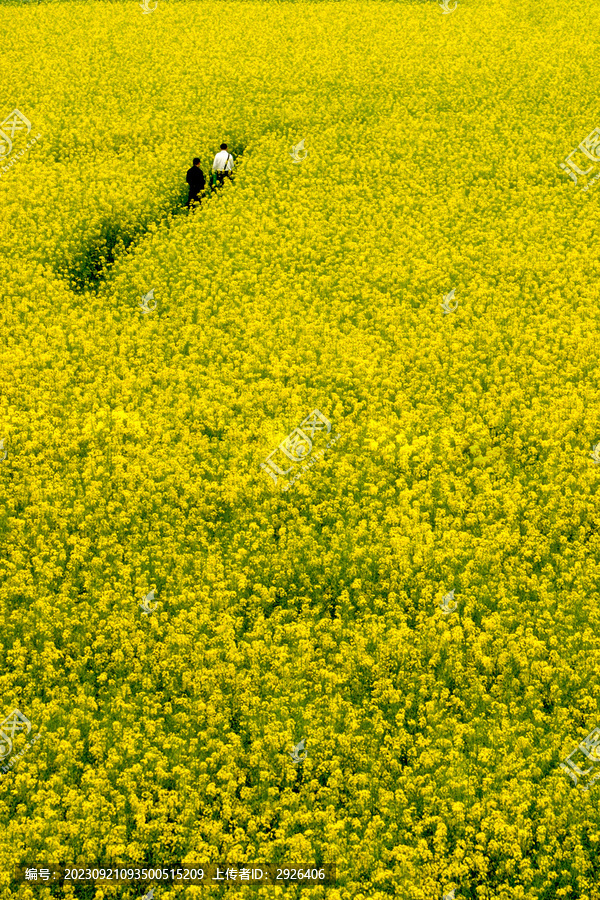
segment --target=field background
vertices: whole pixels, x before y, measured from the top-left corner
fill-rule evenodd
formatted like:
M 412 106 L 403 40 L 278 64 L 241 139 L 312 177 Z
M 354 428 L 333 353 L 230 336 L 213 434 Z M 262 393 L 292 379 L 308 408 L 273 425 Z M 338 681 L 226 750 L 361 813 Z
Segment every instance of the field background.
M 600 439 L 598 189 L 583 194 L 558 166 L 599 122 L 596 5 L 580 0 L 462 0 L 449 16 L 434 2 L 182 2 L 163 0 L 146 16 L 137 2 L 1 3 L 0 118 L 19 108 L 41 140 L 0 177 L 0 433 L 9 455 L 0 464 L 0 720 L 18 707 L 41 738 L 0 781 L 0 897 L 21 899 L 64 895 L 11 880 L 14 865 L 171 865 L 177 862 L 337 863 L 335 888 L 239 888 L 237 897 L 432 900 L 455 888 L 457 899 L 600 898 L 600 783 L 585 794 L 558 767 L 600 720 L 599 469 L 589 454 Z M 260 470 L 260 463 L 316 407 L 341 438 L 285 494 Z M 182 211 L 185 172 L 197 154 L 206 172 L 222 139 L 238 154 L 238 179 L 191 216 Z M 64 890 L 65 897 L 140 897 L 140 888 Z M 223 896 L 225 888 L 174 888 L 185 898 Z M 309 757 L 298 767 L 288 754 L 302 737 Z M 152 589 L 159 608 L 145 617 L 138 603 Z M 144 316 L 138 303 L 153 288 L 158 309 Z M 460 305 L 447 316 L 439 304 L 452 288 Z M 445 617 L 440 600 L 454 588 L 457 611 Z M 289 149 L 304 138 L 307 158 L 294 165 Z

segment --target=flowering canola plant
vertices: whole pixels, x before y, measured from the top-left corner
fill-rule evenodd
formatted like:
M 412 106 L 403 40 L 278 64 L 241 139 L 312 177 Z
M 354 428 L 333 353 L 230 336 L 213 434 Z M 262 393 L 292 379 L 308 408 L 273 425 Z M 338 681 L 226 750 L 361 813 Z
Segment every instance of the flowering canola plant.
M 562 760 L 600 721 L 599 468 L 590 452 L 600 440 L 598 381 L 599 264 L 594 254 L 597 194 L 577 191 L 558 164 L 597 123 L 589 82 L 596 25 L 573 3 L 566 18 L 536 2 L 461 0 L 451 16 L 432 2 L 227 2 L 162 1 L 146 16 L 135 1 L 1 5 L 2 47 L 12 78 L 2 80 L 0 118 L 18 108 L 42 137 L 1 176 L 0 437 L 7 458 L 0 459 L 0 720 L 17 708 L 42 736 L 0 779 L 0 896 L 50 898 L 50 886 L 16 882 L 14 866 L 163 866 L 207 862 L 336 865 L 335 886 L 303 886 L 306 898 L 427 900 L 454 891 L 457 897 L 599 899 L 597 790 L 580 791 L 559 768 Z M 284 492 L 259 465 L 316 408 L 339 438 Z M 198 155 L 206 175 L 222 140 L 236 156 L 236 178 L 188 214 L 184 173 Z M 221 887 L 174 884 L 175 897 L 222 896 Z M 138 897 L 139 885 L 102 885 L 95 897 Z M 241 886 L 238 896 L 283 897 L 287 888 Z M 303 739 L 307 756 L 297 765 L 289 754 Z M 568 79 L 555 60 L 569 53 Z M 151 290 L 156 307 L 139 309 Z M 139 607 L 152 591 L 151 614 Z M 448 315 L 440 303 L 454 290 Z M 305 141 L 297 162 L 289 150 Z M 442 607 L 452 591 L 452 616 Z M 65 884 L 64 897 L 83 895 Z

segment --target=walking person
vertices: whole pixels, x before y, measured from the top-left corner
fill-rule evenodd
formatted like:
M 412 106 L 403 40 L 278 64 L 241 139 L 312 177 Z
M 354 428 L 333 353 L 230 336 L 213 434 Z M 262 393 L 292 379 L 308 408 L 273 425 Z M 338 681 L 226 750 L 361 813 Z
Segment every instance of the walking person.
M 213 163 L 212 170 L 216 175 L 220 186 L 223 186 L 225 176 L 232 180 L 231 173 L 233 169 L 233 158 L 228 152 L 226 143 L 222 143 L 220 146 L 220 150 L 215 156 Z
M 187 172 L 186 177 L 186 181 L 189 187 L 189 193 L 188 200 L 186 205 L 189 210 L 190 204 L 195 201 L 201 204 L 199 193 L 205 188 L 205 177 L 200 165 L 200 158 L 194 158 L 192 167 Z

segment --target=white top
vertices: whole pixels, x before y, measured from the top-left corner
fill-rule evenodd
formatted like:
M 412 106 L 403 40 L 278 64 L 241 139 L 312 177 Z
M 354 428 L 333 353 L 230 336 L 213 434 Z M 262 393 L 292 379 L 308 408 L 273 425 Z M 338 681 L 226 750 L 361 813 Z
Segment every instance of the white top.
M 233 167 L 233 161 L 231 155 L 227 150 L 221 150 L 215 156 L 212 167 L 213 171 L 232 171 Z

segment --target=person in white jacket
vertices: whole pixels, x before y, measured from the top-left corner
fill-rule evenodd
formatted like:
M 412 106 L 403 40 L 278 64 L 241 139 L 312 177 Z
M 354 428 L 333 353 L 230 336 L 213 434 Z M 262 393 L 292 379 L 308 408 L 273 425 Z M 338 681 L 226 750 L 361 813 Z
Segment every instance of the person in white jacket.
M 224 185 L 224 177 L 228 177 L 232 181 L 231 175 L 233 168 L 233 158 L 228 152 L 226 143 L 222 143 L 220 146 L 220 151 L 216 154 L 213 163 L 212 170 L 217 176 L 220 187 Z

